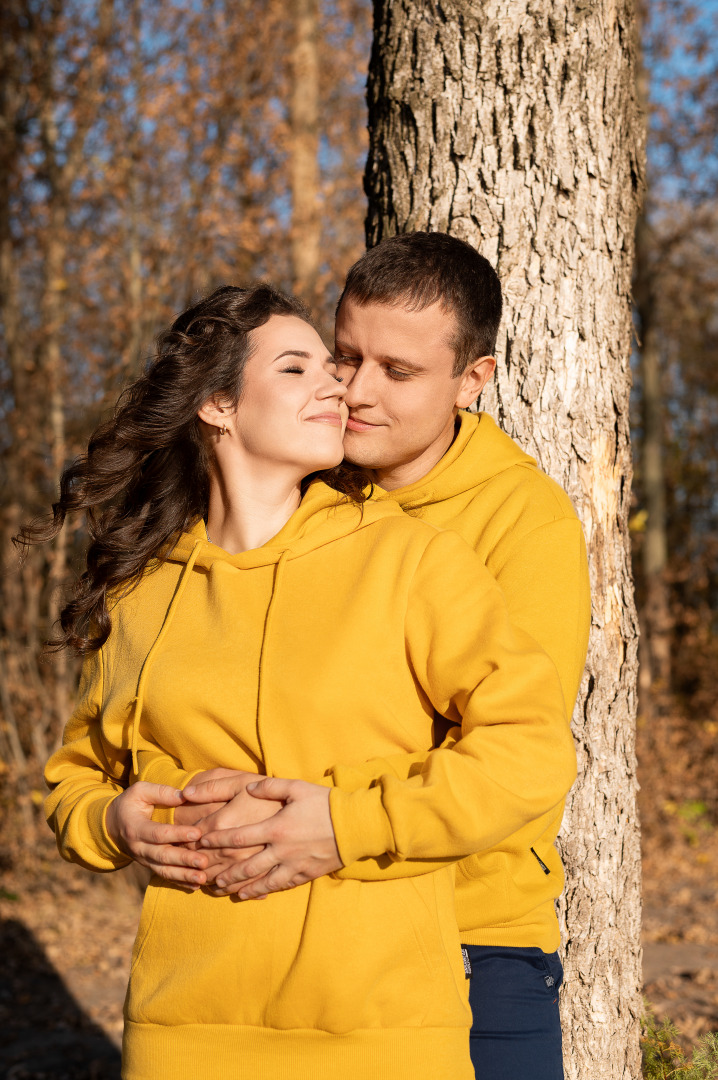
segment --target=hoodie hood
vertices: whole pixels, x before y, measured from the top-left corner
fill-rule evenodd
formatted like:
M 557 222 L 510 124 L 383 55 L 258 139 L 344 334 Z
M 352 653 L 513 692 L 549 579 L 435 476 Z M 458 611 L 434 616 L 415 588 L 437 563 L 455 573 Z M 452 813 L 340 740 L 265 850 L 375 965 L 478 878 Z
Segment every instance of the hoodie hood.
M 536 460 L 521 450 L 513 440 L 500 429 L 492 417 L 486 413 L 476 414 L 460 411 L 458 432 L 451 446 L 430 472 L 413 484 L 390 492 L 388 496 L 403 508 L 414 510 L 427 505 L 434 505 L 469 491 L 476 492 L 480 486 L 516 465 L 536 467 Z
M 205 570 L 220 562 L 240 570 L 276 564 L 282 556 L 292 559 L 322 547 L 336 539 L 358 529 L 364 528 L 383 517 L 395 515 L 398 511 L 383 500 L 379 503 L 370 500 L 357 506 L 345 496 L 321 481 L 315 480 L 310 485 L 299 506 L 279 532 L 261 547 L 235 554 L 231 554 L 207 540 L 204 520 L 198 520 L 189 531 L 182 533 L 174 547 L 165 557 L 165 561 L 186 564 L 191 559 L 194 566 Z

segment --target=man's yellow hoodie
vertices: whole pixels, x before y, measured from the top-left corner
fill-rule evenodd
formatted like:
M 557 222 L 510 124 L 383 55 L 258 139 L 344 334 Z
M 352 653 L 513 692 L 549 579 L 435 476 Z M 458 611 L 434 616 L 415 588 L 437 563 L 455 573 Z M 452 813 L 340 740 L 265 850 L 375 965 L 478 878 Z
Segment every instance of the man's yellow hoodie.
M 591 613 L 587 555 L 580 523 L 566 493 L 486 414 L 459 413 L 459 431 L 450 449 L 427 475 L 415 484 L 383 494 L 411 515 L 440 528 L 455 530 L 477 553 L 505 594 L 512 623 L 531 634 L 554 661 L 562 686 L 568 719 L 571 715 L 585 664 Z M 458 921 L 463 942 L 476 945 L 538 947 L 549 953 L 558 947 L 560 937 L 554 902 L 564 887 L 563 867 L 554 845 L 563 815 L 563 798 L 511 836 L 458 864 L 456 880 Z M 334 799 L 332 816 L 339 849 L 346 864 L 353 857 L 361 860 L 345 867 L 339 875 L 367 880 L 417 871 L 409 865 L 397 866 L 360 858 L 366 849 L 361 822 L 342 816 L 342 801 Z M 401 755 L 368 763 L 358 768 L 345 761 L 335 763 L 329 775 L 339 791 L 348 792 L 370 786 L 378 776 L 390 774 L 402 779 L 421 767 L 423 755 Z M 516 757 L 516 766 L 531 770 L 526 784 L 540 782 L 540 764 Z M 445 746 L 452 745 L 457 733 L 450 732 Z M 439 859 L 443 853 L 437 849 L 429 853 Z M 556 723 L 567 725 L 567 720 L 556 716 Z
M 133 958 L 127 999 L 123 1075 L 126 1080 L 194 1080 L 198 1073 L 224 1080 L 245 1074 L 259 1080 L 309 1080 L 325 1074 L 348 1080 L 471 1080 L 467 1030 L 470 1018 L 454 908 L 452 860 L 493 845 L 557 804 L 573 780 L 575 763 L 555 667 L 529 636 L 512 628 L 498 586 L 461 539 L 404 515 L 390 499 L 355 507 L 316 482 L 284 529 L 262 548 L 232 556 L 207 542 L 201 522 L 112 609 L 113 630 L 103 649 L 85 664 L 79 703 L 66 729 L 63 746 L 47 764 L 48 815 L 64 857 L 97 870 L 111 870 L 129 861 L 106 834 L 107 805 L 137 774 L 139 760 L 161 761 L 168 781 L 215 765 L 316 780 L 335 763 L 421 753 L 422 761 L 409 780 L 388 773 L 360 791 L 331 791 L 342 818 L 361 831 L 365 854 L 393 864 L 443 851 L 447 865 L 439 871 L 379 882 L 325 878 L 259 902 L 191 893 L 154 877 L 147 892 Z M 456 749 L 433 749 L 435 711 L 462 728 Z

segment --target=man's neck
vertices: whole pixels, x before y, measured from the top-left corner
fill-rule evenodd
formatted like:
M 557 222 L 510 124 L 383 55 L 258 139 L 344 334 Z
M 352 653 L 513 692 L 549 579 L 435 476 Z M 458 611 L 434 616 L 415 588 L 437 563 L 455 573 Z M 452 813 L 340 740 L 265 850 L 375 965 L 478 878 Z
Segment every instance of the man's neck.
M 374 477 L 377 484 L 387 491 L 391 491 L 406 487 L 418 482 L 426 476 L 442 458 L 453 444 L 460 427 L 460 419 L 458 414 L 454 421 L 436 442 L 432 443 L 424 452 L 409 461 L 385 470 L 379 469 L 374 470 Z

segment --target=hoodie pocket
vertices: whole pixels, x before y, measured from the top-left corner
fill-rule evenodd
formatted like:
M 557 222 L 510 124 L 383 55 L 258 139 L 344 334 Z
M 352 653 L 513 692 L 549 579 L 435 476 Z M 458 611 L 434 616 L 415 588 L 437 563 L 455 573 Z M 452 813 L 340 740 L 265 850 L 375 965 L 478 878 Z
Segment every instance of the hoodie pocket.
M 238 902 L 160 885 L 140 924 L 127 1003 L 127 1017 L 135 1022 L 167 1025 L 198 1023 L 258 1026 L 281 1029 L 315 1029 L 340 1034 L 364 1028 L 467 1027 L 470 1023 L 453 904 L 444 912 L 438 911 L 434 874 L 420 878 L 376 883 L 323 879 L 260 901 Z
M 145 891 L 137 935 L 133 946 L 130 969 L 130 978 L 141 958 L 155 919 L 162 890 L 161 885 L 163 880 L 153 875 Z
M 457 980 L 461 957 L 450 875 L 447 879 L 448 909 L 439 913 L 434 875 L 380 882 L 324 879 L 314 882 L 299 947 L 289 977 L 273 1001 L 272 1020 L 277 1026 L 316 1027 L 338 1034 L 360 1029 L 470 1026 L 465 986 Z M 441 918 L 446 918 L 451 945 L 447 950 Z M 307 996 L 306 987 L 315 987 L 315 997 Z

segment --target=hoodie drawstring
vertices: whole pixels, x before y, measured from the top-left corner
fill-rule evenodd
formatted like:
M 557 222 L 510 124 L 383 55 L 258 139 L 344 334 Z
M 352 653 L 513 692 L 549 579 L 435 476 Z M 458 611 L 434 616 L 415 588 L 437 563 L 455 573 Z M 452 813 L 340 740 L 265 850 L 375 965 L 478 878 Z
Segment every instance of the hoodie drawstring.
M 274 609 L 275 600 L 278 594 L 281 581 L 289 552 L 284 550 L 278 560 L 273 581 L 272 592 L 267 610 L 264 626 L 259 661 L 256 717 L 257 737 L 266 776 L 273 775 L 267 751 L 263 741 L 261 724 L 263 697 L 262 691 L 264 682 L 263 677 L 265 655 Z
M 131 744 L 132 767 L 135 777 L 139 775 L 137 746 L 139 735 L 140 722 L 143 708 L 144 692 L 150 665 L 159 646 L 168 629 L 190 576 L 191 571 L 199 554 L 201 546 L 208 542 L 203 539 L 198 539 L 195 543 L 181 574 L 175 593 L 169 606 L 159 633 L 145 658 L 140 674 L 134 703 L 134 711 L 132 723 Z

